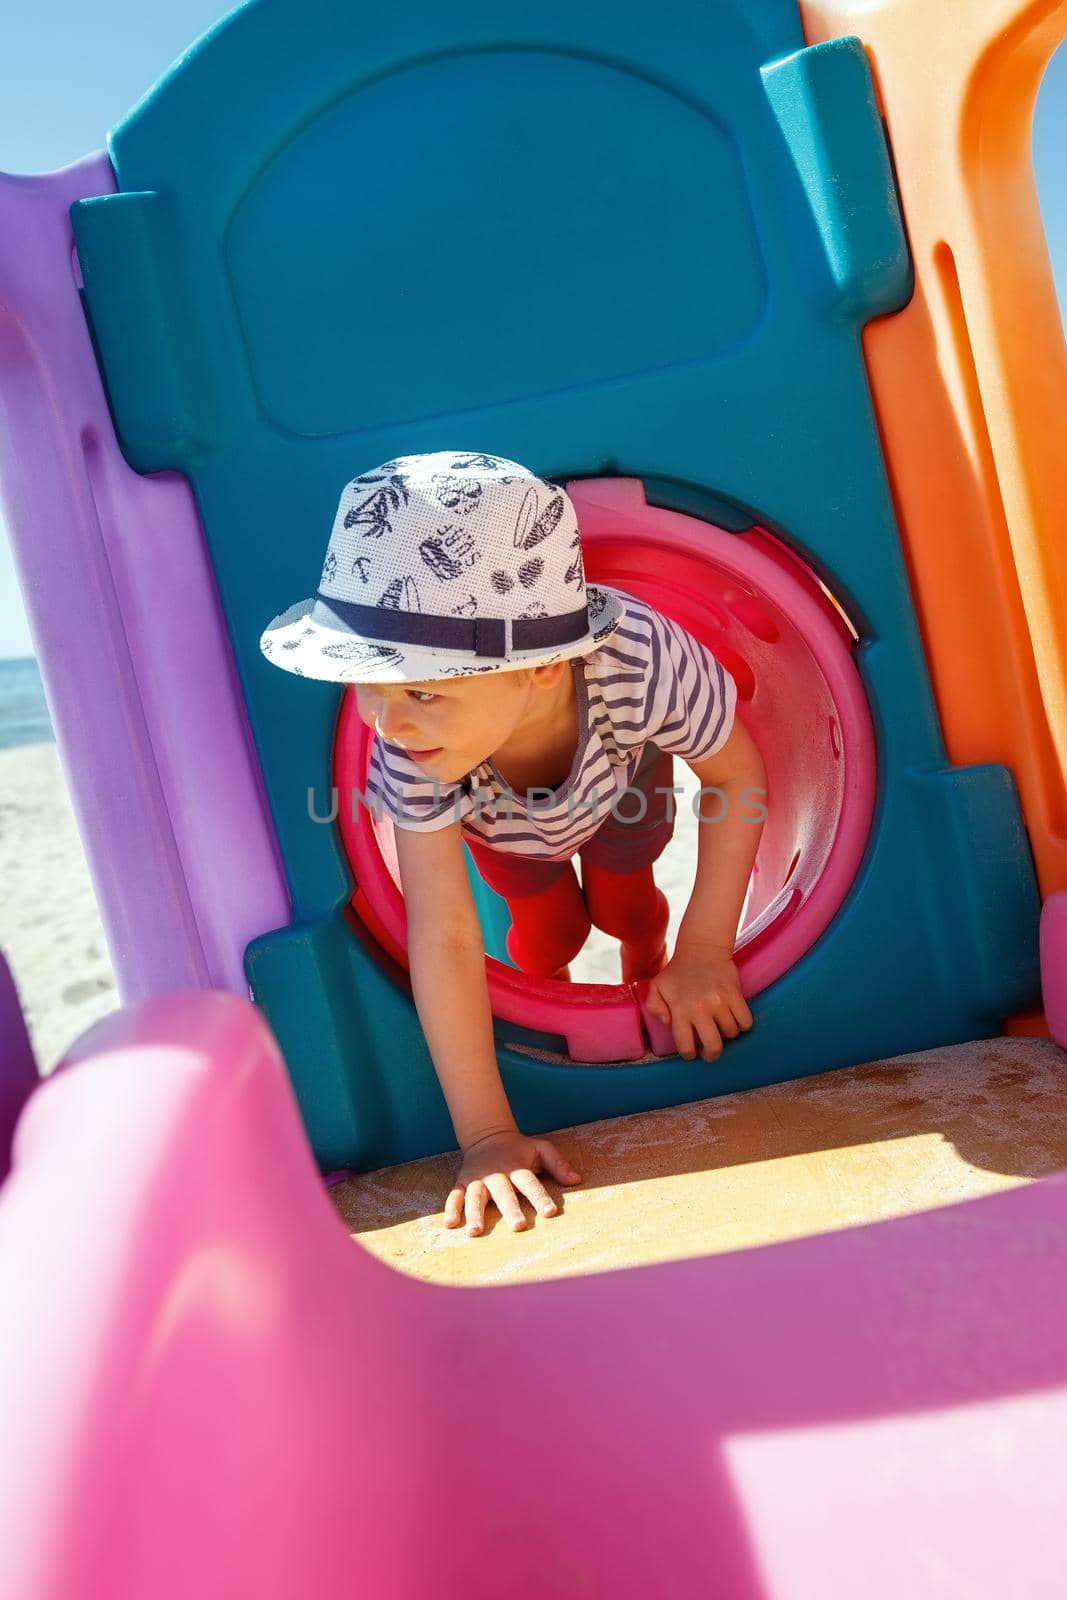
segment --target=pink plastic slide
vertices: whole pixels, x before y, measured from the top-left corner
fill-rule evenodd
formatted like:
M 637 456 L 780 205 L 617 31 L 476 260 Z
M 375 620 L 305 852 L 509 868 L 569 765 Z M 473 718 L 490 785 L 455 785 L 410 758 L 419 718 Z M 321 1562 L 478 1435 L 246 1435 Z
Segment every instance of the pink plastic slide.
M 0 1201 L 0 1278 L 8 1290 L 1 1314 L 0 1595 L 19 1600 L 290 1600 L 295 1593 L 381 1596 L 640 1597 L 900 1600 L 901 1596 L 1061 1597 L 1067 1558 L 1062 1502 L 1067 1409 L 1067 1173 L 968 1203 L 861 1228 L 710 1258 L 508 1288 L 446 1289 L 395 1273 L 349 1239 L 314 1169 L 282 1062 L 255 1007 L 230 995 L 200 992 L 153 999 L 97 1023 L 32 1097 L 17 1130 L 14 1169 Z

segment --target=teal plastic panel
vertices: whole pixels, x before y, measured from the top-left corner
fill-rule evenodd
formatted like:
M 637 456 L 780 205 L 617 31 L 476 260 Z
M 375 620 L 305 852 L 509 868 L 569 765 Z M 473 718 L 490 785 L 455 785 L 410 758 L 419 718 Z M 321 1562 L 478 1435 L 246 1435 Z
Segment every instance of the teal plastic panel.
M 914 284 L 890 157 L 862 45 L 851 37 L 805 49 L 794 5 L 671 0 L 668 4 L 342 6 L 320 0 L 260 0 L 231 14 L 177 63 L 109 138 L 119 192 L 71 208 L 88 311 L 120 442 L 135 469 L 186 471 L 194 485 L 292 892 L 294 925 L 256 939 L 246 954 L 250 983 L 285 1052 L 316 1153 L 324 1165 L 375 1166 L 451 1147 L 451 1128 L 406 983 L 347 917 L 352 884 L 336 830 L 309 822 L 307 788 L 325 790 L 339 691 L 277 672 L 257 650 L 264 622 L 315 586 L 341 484 L 397 453 L 458 447 L 507 455 L 554 479 L 615 474 L 643 478 L 649 499 L 740 531 L 758 518 L 794 548 L 833 589 L 862 632 L 855 659 L 870 699 L 879 755 L 878 803 L 870 845 L 849 900 L 804 961 L 754 1001 L 755 1026 L 713 1065 L 678 1061 L 591 1068 L 543 1061 L 517 1047 L 553 1041 L 498 1025 L 498 1058 L 517 1118 L 531 1132 L 998 1032 L 1004 1017 L 1038 1002 L 1038 891 L 1014 782 L 1004 767 L 952 768 L 946 761 L 890 499 L 861 349 L 862 324 L 906 305 Z M 501 903 L 482 897 L 488 939 L 502 953 Z

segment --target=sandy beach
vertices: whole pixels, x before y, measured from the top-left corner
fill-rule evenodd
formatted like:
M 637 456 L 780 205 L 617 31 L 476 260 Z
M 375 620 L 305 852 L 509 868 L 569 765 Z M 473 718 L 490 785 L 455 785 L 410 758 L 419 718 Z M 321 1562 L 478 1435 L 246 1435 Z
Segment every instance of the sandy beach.
M 93 889 L 55 743 L 44 742 L 0 751 L 0 942 L 16 983 L 41 1071 L 50 1072 L 70 1045 L 88 1026 L 118 1006 L 117 991 Z
M 118 1005 L 116 986 L 90 876 L 55 744 L 48 742 L 0 751 L 0 942 L 16 981 L 41 1070 L 50 1071 L 81 1032 Z M 695 866 L 697 824 L 690 805 L 698 783 L 684 762 L 676 761 L 674 782 L 680 787 L 675 836 L 655 867 L 657 884 L 665 891 L 671 904 L 670 949 L 691 891 Z M 570 966 L 575 981 L 618 983 L 619 975 L 618 943 L 594 929 L 584 950 Z

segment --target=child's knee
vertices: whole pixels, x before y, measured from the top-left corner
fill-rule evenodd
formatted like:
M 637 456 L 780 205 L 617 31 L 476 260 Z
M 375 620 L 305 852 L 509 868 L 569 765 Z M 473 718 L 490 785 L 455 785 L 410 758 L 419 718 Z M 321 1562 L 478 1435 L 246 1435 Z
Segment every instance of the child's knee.
M 591 919 L 573 870 L 569 868 L 567 874 L 548 890 L 508 902 L 513 923 L 506 937 L 507 952 L 521 969 L 535 976 L 549 976 L 576 956 L 586 943 L 591 927 Z
M 585 885 L 585 894 L 592 922 L 597 928 L 613 937 L 627 942 L 653 935 L 669 921 L 669 908 L 661 891 L 656 887 L 650 871 L 639 873 L 587 873 Z
M 573 917 L 566 920 L 534 925 L 514 920 L 506 936 L 506 947 L 509 955 L 523 971 L 536 976 L 549 976 L 576 956 L 584 946 L 592 927 L 587 913 L 584 918 Z

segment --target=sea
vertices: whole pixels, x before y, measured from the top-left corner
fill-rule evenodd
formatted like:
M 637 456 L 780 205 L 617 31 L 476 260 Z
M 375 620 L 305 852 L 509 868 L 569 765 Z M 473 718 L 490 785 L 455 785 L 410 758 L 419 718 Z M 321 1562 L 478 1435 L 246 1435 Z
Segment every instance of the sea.
M 37 662 L 34 657 L 0 660 L 0 749 L 34 744 L 55 740 Z

